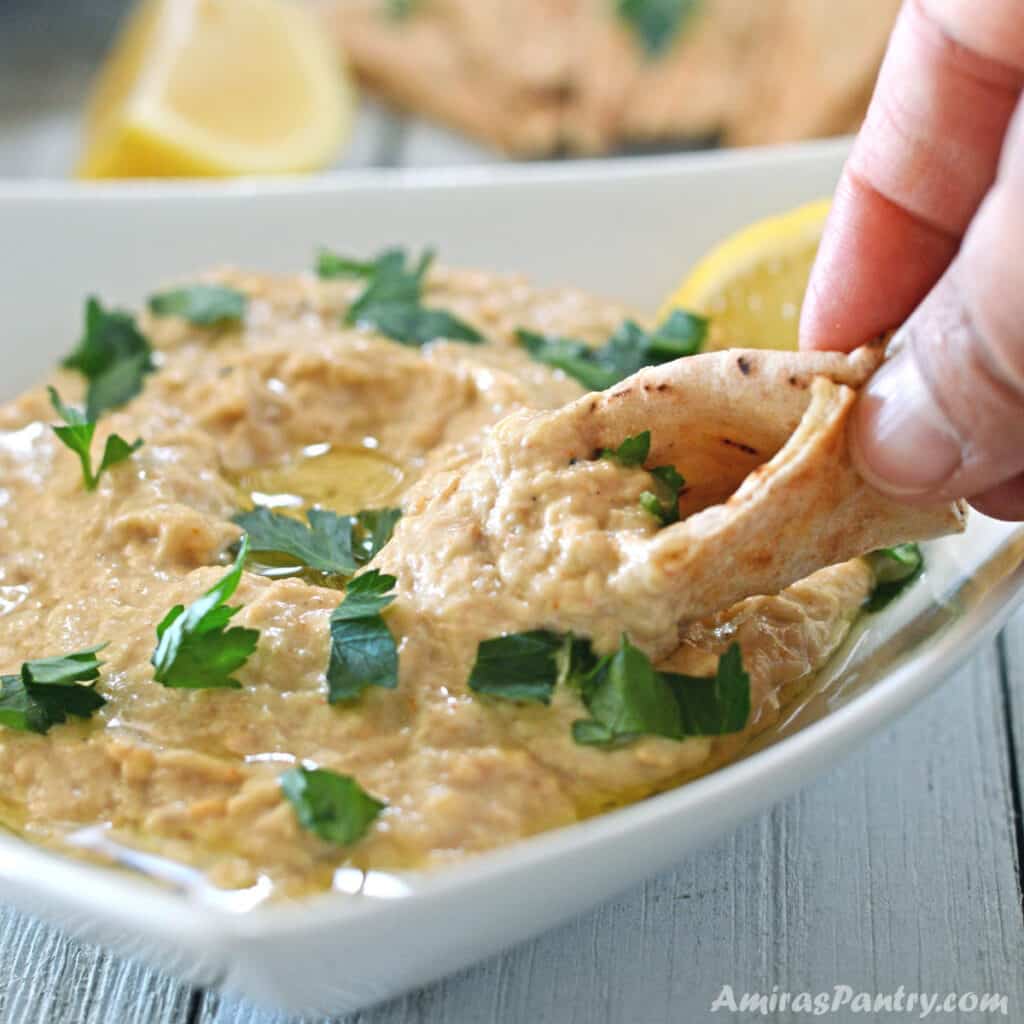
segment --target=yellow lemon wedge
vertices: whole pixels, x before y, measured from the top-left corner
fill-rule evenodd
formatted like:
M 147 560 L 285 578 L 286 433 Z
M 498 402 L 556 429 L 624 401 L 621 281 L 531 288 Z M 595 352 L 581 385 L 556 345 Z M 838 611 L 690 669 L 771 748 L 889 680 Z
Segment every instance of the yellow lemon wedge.
M 347 137 L 352 122 L 353 92 L 343 69 L 309 10 L 290 0 L 144 0 L 126 23 L 94 86 L 85 119 L 83 155 L 76 173 L 85 178 L 196 176 L 287 173 L 314 170 L 327 165 Z
M 737 346 L 794 350 L 797 346 L 800 308 L 831 201 L 821 200 L 755 223 L 725 239 L 704 258 L 666 302 L 661 315 L 666 315 L 673 308 L 682 307 L 710 317 L 706 351 Z

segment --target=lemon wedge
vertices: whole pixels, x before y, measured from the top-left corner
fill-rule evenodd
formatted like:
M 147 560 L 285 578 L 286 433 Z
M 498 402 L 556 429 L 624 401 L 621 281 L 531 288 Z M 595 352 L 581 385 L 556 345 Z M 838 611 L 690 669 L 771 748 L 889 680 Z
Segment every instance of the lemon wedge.
M 312 16 L 304 7 L 286 0 L 145 0 L 126 23 L 95 85 L 85 119 L 85 144 L 77 174 L 89 178 L 175 176 L 216 176 L 307 171 L 326 166 L 347 136 L 352 121 L 353 93 L 343 70 Z
M 800 309 L 831 201 L 822 199 L 781 215 L 758 221 L 724 240 L 703 259 L 664 305 L 663 316 L 676 306 L 692 310 L 711 318 L 705 351 L 737 346 L 794 350 L 797 346 Z

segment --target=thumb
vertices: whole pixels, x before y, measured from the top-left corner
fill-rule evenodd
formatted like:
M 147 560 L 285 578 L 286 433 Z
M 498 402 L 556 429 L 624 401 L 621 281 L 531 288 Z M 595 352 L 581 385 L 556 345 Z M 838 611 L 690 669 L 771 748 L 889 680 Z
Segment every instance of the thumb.
M 890 357 L 868 384 L 855 413 L 852 438 L 853 453 L 865 478 L 880 490 L 907 501 L 923 503 L 966 496 L 983 511 L 1005 518 L 1024 518 L 1024 263 L 1018 243 L 1024 235 L 1024 121 L 1019 110 L 1004 150 L 999 176 L 971 225 L 961 250 L 948 271 L 894 338 Z

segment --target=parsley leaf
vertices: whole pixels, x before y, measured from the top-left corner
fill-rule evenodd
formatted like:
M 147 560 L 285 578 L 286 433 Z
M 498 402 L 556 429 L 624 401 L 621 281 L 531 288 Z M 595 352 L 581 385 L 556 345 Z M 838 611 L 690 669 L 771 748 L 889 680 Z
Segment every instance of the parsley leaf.
M 617 652 L 598 658 L 588 639 L 540 629 L 481 641 L 468 684 L 473 692 L 511 701 L 550 704 L 556 686 L 567 685 L 577 690 L 592 718 L 574 721 L 571 732 L 577 744 L 608 747 L 618 746 L 648 734 L 678 740 L 697 735 L 717 735 L 744 729 L 750 712 L 750 680 L 743 668 L 740 647 L 734 643 L 720 658 L 716 676 L 708 679 L 657 671 L 645 654 L 623 635 Z
M 157 645 L 151 660 L 155 670 L 155 680 L 168 687 L 190 689 L 241 688 L 241 684 L 231 674 L 245 664 L 256 648 L 260 635 L 260 630 L 237 627 L 226 629 L 228 623 L 241 607 L 228 607 L 225 603 L 235 592 L 241 579 L 243 567 L 249 546 L 247 537 L 243 537 L 236 561 L 227 575 L 201 597 L 187 607 L 180 604 L 171 610 L 157 628 Z
M 485 640 L 478 645 L 477 656 L 468 681 L 469 688 L 475 692 L 514 701 L 549 704 L 557 682 L 575 677 L 589 661 L 589 644 L 576 638 L 571 634 L 559 634 L 545 630 L 534 630 Z
M 368 262 L 352 260 L 322 249 L 318 256 L 318 274 L 325 278 L 352 276 L 365 278 L 366 288 L 351 304 L 345 318 L 345 323 L 375 330 L 403 344 L 418 347 L 438 338 L 476 344 L 484 340 L 476 329 L 446 311 L 422 306 L 422 295 L 425 276 L 433 259 L 432 251 L 425 251 L 414 266 L 409 264 L 409 257 L 402 249 L 389 249 Z
M 253 552 L 273 552 L 292 556 L 307 567 L 327 574 L 350 575 L 371 560 L 388 541 L 402 510 L 395 508 L 364 510 L 355 516 L 338 514 L 328 510 L 312 509 L 307 512 L 308 525 L 292 517 L 274 512 L 262 505 L 234 517 L 232 521 L 246 530 Z
M 660 521 L 663 526 L 671 525 L 679 520 L 679 495 L 685 485 L 685 480 L 672 465 L 653 467 L 650 471 L 664 497 L 651 491 L 644 491 L 640 497 L 640 504 L 648 512 Z
M 401 507 L 386 507 L 379 509 L 369 509 L 360 511 L 355 517 L 352 548 L 359 566 L 367 564 L 390 540 L 397 524 L 402 515 Z
M 96 297 L 89 297 L 86 305 L 84 334 L 77 347 L 62 365 L 80 372 L 89 380 L 86 404 L 86 415 L 89 421 L 96 421 L 104 411 L 121 406 L 141 392 L 145 375 L 155 370 L 150 342 L 138 329 L 132 316 L 125 312 L 104 310 Z
M 54 410 L 64 420 L 65 425 L 52 428 L 60 441 L 78 456 L 81 464 L 84 485 L 88 491 L 95 490 L 103 473 L 114 465 L 126 460 L 144 444 L 140 438 L 131 444 L 115 433 L 110 435 L 106 442 L 99 468 L 93 473 L 91 447 L 97 423 L 88 419 L 80 410 L 65 406 L 54 387 L 48 387 L 49 395 Z
M 325 769 L 310 769 L 299 766 L 282 773 L 279 781 L 283 794 L 292 805 L 300 825 L 325 840 L 344 845 L 355 842 L 363 836 L 370 825 L 387 805 L 366 793 L 354 778 Z
M 359 277 L 368 278 L 375 274 L 384 260 L 404 259 L 400 250 L 386 250 L 372 261 L 361 261 L 341 256 L 325 248 L 321 248 L 317 255 L 317 274 L 322 279 L 331 279 L 341 277 Z
M 680 493 L 685 485 L 685 480 L 672 465 L 655 467 L 648 471 L 654 478 L 663 496 L 650 491 L 643 492 L 639 500 L 642 507 L 664 525 L 669 525 L 679 520 L 678 502 Z M 626 467 L 640 467 L 649 457 L 651 434 L 649 430 L 632 437 L 627 438 L 615 449 L 603 449 L 598 457 L 616 461 Z
M 245 293 L 228 287 L 209 284 L 194 284 L 151 296 L 148 303 L 149 310 L 156 316 L 179 316 L 199 326 L 210 326 L 244 319 L 248 299 Z
M 642 467 L 649 455 L 651 439 L 651 432 L 648 430 L 632 437 L 627 437 L 616 449 L 603 449 L 599 458 L 613 460 L 625 467 Z
M 684 23 L 696 10 L 699 0 L 617 0 L 617 12 L 633 29 L 649 57 L 659 57 L 669 48 Z
M 552 337 L 521 329 L 517 333 L 517 340 L 535 360 L 560 369 L 593 391 L 604 390 L 646 366 L 655 365 L 698 353 L 706 336 L 708 322 L 706 318 L 681 310 L 674 310 L 664 322 L 649 333 L 632 320 L 624 321 L 604 346 L 595 348 L 575 339 Z
M 680 710 L 684 735 L 696 736 L 717 735 L 740 731 L 745 727 L 751 711 L 750 677 L 743 667 L 741 649 L 737 643 L 732 643 L 720 657 L 715 676 L 710 678 L 696 677 L 664 672 L 664 677 L 672 689 Z
M 658 735 L 677 740 L 683 738 L 681 713 L 671 687 L 663 674 L 654 669 L 649 659 L 623 635 L 619 649 L 615 654 L 601 660 L 584 682 L 582 695 L 593 721 L 573 724 L 573 735 L 578 743 L 623 744 L 644 734 Z
M 331 648 L 327 672 L 328 700 L 331 704 L 354 700 L 372 685 L 394 690 L 398 684 L 398 648 L 380 612 L 395 600 L 394 589 L 396 577 L 371 570 L 353 579 L 347 587 L 343 601 L 333 612 L 330 622 Z
M 100 645 L 80 652 L 26 662 L 22 666 L 20 674 L 0 676 L 0 724 L 13 729 L 44 734 L 54 725 L 64 722 L 69 714 L 86 719 L 107 702 L 90 684 L 99 678 L 101 663 L 95 655 L 104 648 Z
M 387 12 L 389 16 L 397 20 L 404 19 L 413 13 L 419 5 L 419 0 L 385 0 Z
M 573 723 L 573 738 L 580 745 L 617 746 L 645 735 L 656 735 L 677 740 L 690 736 L 717 735 L 739 731 L 745 727 L 750 711 L 750 679 L 743 667 L 739 644 L 732 644 L 720 658 L 715 678 L 701 678 L 657 671 L 644 654 L 623 635 L 618 652 L 601 660 L 583 680 L 581 694 L 592 718 Z
M 875 577 L 876 585 L 864 606 L 866 610 L 874 612 L 883 609 L 920 575 L 924 567 L 923 555 L 918 545 L 913 543 L 904 543 L 890 548 L 880 549 L 867 555 L 866 559 Z

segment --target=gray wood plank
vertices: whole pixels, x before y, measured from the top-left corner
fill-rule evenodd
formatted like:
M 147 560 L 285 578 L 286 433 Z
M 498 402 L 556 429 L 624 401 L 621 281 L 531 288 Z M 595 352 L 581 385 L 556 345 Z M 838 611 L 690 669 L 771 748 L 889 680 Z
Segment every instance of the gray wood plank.
M 838 983 L 877 993 L 896 990 L 999 992 L 1008 995 L 1010 1020 L 1024 1016 L 1024 936 L 1015 870 L 1010 767 L 997 653 L 994 644 L 909 716 L 797 796 L 654 881 L 547 935 L 409 996 L 345 1020 L 350 1024 L 465 1024 L 479 1021 L 662 1024 L 724 1018 L 708 1014 L 711 1003 L 726 982 L 741 992 L 829 991 Z M 201 1024 L 285 1024 L 287 1019 L 227 996 L 205 996 Z
M 1018 880 L 1020 885 L 1022 906 L 1024 908 L 1024 608 L 1010 620 L 999 639 L 999 648 L 1003 681 L 1003 698 L 1010 729 L 1009 743 L 1015 763 L 1014 788 L 1015 831 Z
M 93 946 L 72 940 L 50 927 L 9 908 L 0 908 L 0 1019 L 6 1024 L 187 1024 L 193 989 L 137 964 L 121 960 Z

